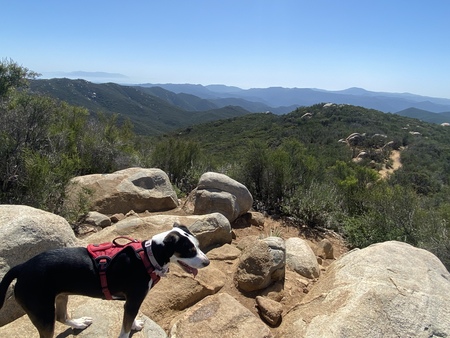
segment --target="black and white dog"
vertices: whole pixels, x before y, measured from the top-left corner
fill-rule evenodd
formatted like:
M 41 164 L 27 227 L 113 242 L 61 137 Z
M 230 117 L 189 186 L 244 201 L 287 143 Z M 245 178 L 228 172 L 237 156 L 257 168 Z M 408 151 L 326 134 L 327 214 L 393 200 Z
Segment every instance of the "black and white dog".
M 86 248 L 81 247 L 51 250 L 44 252 L 13 268 L 7 272 L 0 284 L 0 309 L 3 305 L 8 286 L 13 280 L 17 278 L 14 292 L 15 298 L 25 311 L 39 332 L 40 338 L 53 338 L 55 319 L 76 329 L 84 329 L 92 323 L 92 319 L 88 317 L 69 319 L 67 312 L 68 295 L 74 294 L 100 298 L 104 298 L 97 267 Z M 127 248 L 115 256 L 106 271 L 109 289 L 113 297 L 119 299 L 125 299 L 123 322 L 119 338 L 129 337 L 131 330 L 141 330 L 144 322 L 135 319 L 141 305 L 153 283 L 151 278 L 140 258 L 136 254 L 133 248 Z M 209 265 L 209 261 L 205 254 L 199 249 L 198 241 L 186 227 L 175 224 L 172 230 L 155 235 L 151 240 L 142 242 L 142 246 L 153 264 L 156 273 L 163 277 L 168 270 L 169 261 L 177 263 L 187 272 L 196 275 L 199 269 Z

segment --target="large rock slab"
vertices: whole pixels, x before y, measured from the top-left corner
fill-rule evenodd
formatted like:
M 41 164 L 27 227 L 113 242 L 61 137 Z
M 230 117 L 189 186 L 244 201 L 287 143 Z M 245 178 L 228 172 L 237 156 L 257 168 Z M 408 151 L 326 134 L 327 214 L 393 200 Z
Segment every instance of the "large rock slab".
M 21 205 L 0 205 L 0 238 L 2 239 L 0 243 L 0 278 L 1 280 L 9 269 L 27 260 L 44 251 L 58 248 L 76 246 L 78 242 L 71 227 L 67 221 L 63 218 L 54 214 L 30 207 Z M 0 326 L 5 324 L 23 315 L 23 311 L 14 299 L 11 286 L 10 286 L 5 303 L 0 312 Z
M 255 241 L 250 245 L 246 246 L 240 257 L 237 269 L 235 275 L 235 280 L 239 288 L 244 291 L 249 292 L 263 289 L 275 282 L 284 280 L 285 272 L 286 254 L 284 240 L 279 237 L 268 237 L 264 239 Z
M 225 285 L 226 277 L 223 272 L 211 266 L 199 270 L 198 274 L 195 278 L 185 272 L 175 264 L 170 265 L 170 271 L 167 276 L 162 278 L 151 290 L 141 306 L 141 311 L 146 315 L 162 325 L 167 324 L 169 319 L 176 315 L 181 311 L 195 304 L 199 301 L 207 296 L 217 293 Z
M 76 210 L 80 208 L 79 204 L 80 196 L 85 199 L 86 207 L 91 210 L 106 214 L 126 213 L 132 210 L 137 212 L 152 211 L 161 211 L 173 209 L 178 206 L 178 200 L 175 192 L 166 173 L 160 169 L 154 168 L 129 168 L 109 174 L 95 174 L 76 177 L 72 179 L 68 186 L 67 190 L 66 207 Z
M 164 214 L 159 215 L 141 216 L 136 215 L 128 217 L 106 228 L 83 239 L 86 244 L 91 243 L 101 243 L 110 241 L 119 236 L 127 236 L 141 240 L 149 239 L 157 234 L 171 229 L 175 223 L 181 224 L 187 226 L 199 240 L 201 247 L 217 244 L 223 244 L 231 242 L 231 228 L 228 220 L 221 213 L 213 213 L 204 215 L 189 215 L 185 216 Z
M 223 174 L 212 172 L 207 172 L 202 175 L 195 191 L 194 214 L 205 214 L 215 212 L 221 212 L 231 223 L 241 215 L 242 215 L 249 211 L 253 203 L 253 198 L 248 189 L 242 184 Z
M 278 336 L 287 338 L 308 337 L 352 338 L 369 337 L 450 337 L 450 275 L 438 258 L 429 252 L 407 244 L 393 241 L 373 245 L 364 249 L 352 251 L 330 265 L 327 272 L 311 290 L 300 304 L 293 308 L 284 316 Z
M 214 246 L 219 245 L 228 244 L 232 242 L 232 237 L 231 226 L 228 220 L 225 216 L 220 213 L 214 213 L 210 214 L 207 214 L 211 217 L 203 217 L 192 224 L 188 227 L 191 232 L 195 235 L 199 242 L 201 249 L 205 249 Z
M 123 314 L 123 301 L 109 301 L 79 296 L 69 296 L 69 313 L 75 318 L 86 316 L 93 318 L 93 323 L 87 328 L 83 330 L 74 330 L 67 326 L 57 322 L 55 326 L 55 337 L 91 338 L 108 337 L 117 337 L 121 330 Z M 7 325 L 0 328 L 0 337 L 21 338 L 25 337 L 30 338 L 39 338 L 38 332 L 27 316 L 24 316 Z M 133 332 L 133 337 L 138 338 L 166 338 L 167 334 L 163 329 L 149 318 L 141 313 L 139 313 L 137 318 L 144 321 L 144 328 L 140 331 Z
M 173 321 L 169 336 L 171 338 L 207 338 L 216 337 L 239 338 L 271 338 L 273 336 L 267 326 L 262 323 L 262 321 L 227 293 L 221 293 L 206 298 L 191 308 L 185 313 Z

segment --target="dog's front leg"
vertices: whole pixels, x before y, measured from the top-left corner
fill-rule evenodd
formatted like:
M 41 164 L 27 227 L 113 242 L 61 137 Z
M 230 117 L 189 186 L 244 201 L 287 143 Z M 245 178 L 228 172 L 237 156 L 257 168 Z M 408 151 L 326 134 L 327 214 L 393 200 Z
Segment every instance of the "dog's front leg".
M 128 338 L 132 330 L 142 330 L 144 324 L 144 320 L 137 320 L 136 317 L 138 313 L 141 304 L 144 299 L 145 295 L 141 298 L 139 298 L 136 302 L 136 298 L 130 297 L 126 300 L 124 307 L 124 312 L 122 328 L 120 333 L 119 338 Z

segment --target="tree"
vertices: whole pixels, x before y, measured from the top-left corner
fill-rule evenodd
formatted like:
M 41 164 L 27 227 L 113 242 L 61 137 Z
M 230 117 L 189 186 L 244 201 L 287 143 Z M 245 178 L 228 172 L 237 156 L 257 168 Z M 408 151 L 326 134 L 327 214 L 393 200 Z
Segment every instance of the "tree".
M 10 59 L 3 59 L 0 63 L 0 98 L 4 98 L 10 90 L 16 88 L 16 89 L 23 88 L 28 86 L 28 81 L 35 78 L 41 74 L 39 74 L 19 65 Z

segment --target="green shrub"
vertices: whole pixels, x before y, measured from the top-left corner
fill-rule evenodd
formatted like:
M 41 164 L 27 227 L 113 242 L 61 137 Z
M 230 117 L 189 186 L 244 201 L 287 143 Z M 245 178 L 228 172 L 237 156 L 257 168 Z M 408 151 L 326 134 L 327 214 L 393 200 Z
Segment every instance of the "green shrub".
M 304 188 L 299 188 L 290 198 L 286 199 L 283 209 L 284 213 L 293 217 L 301 224 L 314 228 L 320 227 L 337 229 L 342 215 L 342 210 L 339 196 L 336 187 L 332 184 L 313 181 L 310 185 Z

